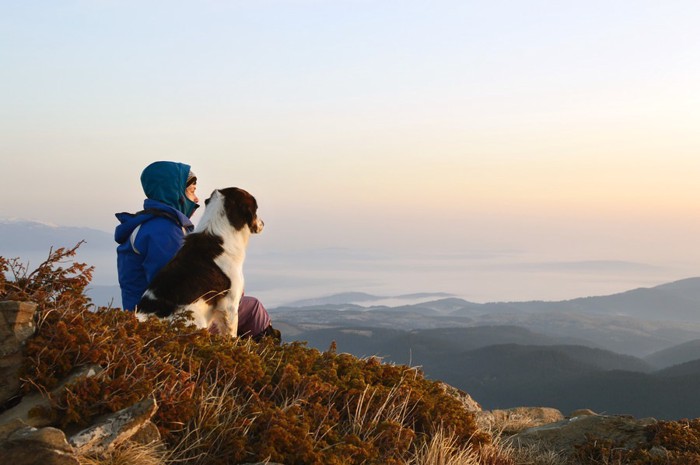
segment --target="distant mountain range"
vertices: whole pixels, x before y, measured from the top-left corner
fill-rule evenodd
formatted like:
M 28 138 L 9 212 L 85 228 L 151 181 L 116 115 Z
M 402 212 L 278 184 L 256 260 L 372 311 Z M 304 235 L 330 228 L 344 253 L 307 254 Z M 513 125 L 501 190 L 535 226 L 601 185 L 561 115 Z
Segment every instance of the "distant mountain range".
M 610 296 L 582 298 L 558 302 L 501 302 L 480 304 L 453 297 L 391 307 L 384 305 L 358 305 L 357 295 L 338 295 L 325 298 L 325 302 L 307 306 L 284 306 L 272 309 L 277 318 L 298 328 L 292 331 L 304 332 L 317 329 L 357 327 L 377 329 L 382 328 L 408 331 L 417 329 L 515 325 L 552 337 L 568 340 L 625 354 L 644 357 L 665 349 L 700 338 L 700 278 L 690 278 L 684 280 L 649 288 L 638 289 Z M 362 294 L 364 301 L 378 300 L 385 297 Z
M 58 226 L 26 220 L 6 220 L 0 220 L 0 256 L 8 258 L 18 258 L 32 269 L 44 261 L 47 257 L 51 248 L 56 249 L 60 247 L 72 247 L 81 241 L 85 241 L 77 251 L 76 261 L 81 261 L 95 267 L 93 282 L 99 284 L 116 283 L 116 246 L 112 234 L 91 228 Z
M 379 356 L 390 362 L 420 366 L 428 377 L 442 380 L 468 392 L 486 408 L 503 408 L 527 405 L 553 406 L 566 412 L 579 408 L 590 408 L 599 412 L 620 413 L 669 419 L 700 417 L 700 331 L 700 278 L 690 278 L 656 287 L 634 290 L 609 296 L 576 299 L 559 302 L 503 302 L 479 304 L 451 297 L 392 307 L 377 305 L 362 306 L 357 303 L 379 301 L 383 296 L 343 294 L 310 301 L 308 306 L 284 306 L 270 310 L 276 325 L 282 328 L 285 339 L 307 341 L 309 346 L 325 350 L 335 341 L 338 350 L 362 357 Z

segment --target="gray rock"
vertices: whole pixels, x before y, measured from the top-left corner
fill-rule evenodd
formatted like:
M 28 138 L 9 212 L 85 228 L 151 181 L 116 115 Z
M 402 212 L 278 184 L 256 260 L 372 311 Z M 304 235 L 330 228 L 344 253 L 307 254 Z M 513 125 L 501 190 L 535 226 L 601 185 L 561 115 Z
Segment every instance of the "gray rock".
M 7 440 L 10 435 L 16 431 L 29 425 L 18 419 L 16 419 L 8 423 L 0 424 L 0 442 Z
M 477 402 L 467 393 L 448 384 L 442 382 L 438 382 L 438 385 L 443 392 L 458 400 L 462 405 L 466 412 L 480 412 L 482 409 L 481 405 Z
M 0 439 L 0 456 L 4 463 L 10 463 L 14 465 L 79 465 L 79 461 L 75 455 L 74 450 L 67 441 L 65 435 L 61 430 L 49 427 L 37 429 L 27 425 L 21 426 L 21 422 L 12 422 L 18 428 L 7 435 L 4 439 Z
M 574 417 L 587 416 L 591 416 L 598 415 L 597 413 L 589 409 L 578 409 L 573 411 L 572 411 L 569 416 L 569 417 L 573 418 Z
M 70 437 L 70 443 L 80 451 L 89 451 L 93 453 L 100 453 L 113 448 L 129 439 L 149 424 L 158 407 L 154 398 L 148 398 L 134 405 L 97 420 L 92 426 Z
M 18 395 L 20 387 L 19 372 L 23 362 L 23 357 L 22 353 L 24 342 L 35 333 L 34 315 L 36 311 L 36 304 L 26 302 L 8 301 L 1 301 L 0 306 L 0 406 L 4 404 Z
M 513 434 L 527 429 L 558 422 L 564 420 L 563 414 L 557 409 L 545 407 L 516 407 L 516 408 L 477 412 L 476 415 L 478 427 L 489 430 L 499 430 L 506 434 Z
M 20 343 L 25 341 L 34 334 L 35 330 L 34 317 L 37 306 L 35 303 L 28 302 L 8 301 L 2 301 L 0 304 L 0 338 L 5 338 L 11 334 Z M 0 356 L 5 354 L 5 345 L 0 344 Z
M 162 440 L 160 432 L 157 427 L 152 421 L 148 420 L 143 425 L 130 439 L 130 441 L 140 444 L 146 445 Z

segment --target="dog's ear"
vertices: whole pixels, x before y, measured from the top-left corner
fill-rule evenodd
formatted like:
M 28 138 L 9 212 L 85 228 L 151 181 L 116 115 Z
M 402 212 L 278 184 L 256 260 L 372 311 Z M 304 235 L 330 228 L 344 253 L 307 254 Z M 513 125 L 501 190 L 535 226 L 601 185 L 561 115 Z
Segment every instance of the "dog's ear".
M 234 188 L 228 188 L 221 191 L 225 197 L 225 204 L 226 214 L 231 224 L 238 230 L 242 229 L 247 224 L 252 230 L 255 219 L 257 210 L 257 203 L 254 197 L 242 189 Z
M 239 210 L 241 215 L 245 220 L 250 229 L 253 230 L 255 226 L 254 225 L 257 209 L 257 203 L 255 198 L 252 195 L 248 194 L 243 197 L 239 203 Z

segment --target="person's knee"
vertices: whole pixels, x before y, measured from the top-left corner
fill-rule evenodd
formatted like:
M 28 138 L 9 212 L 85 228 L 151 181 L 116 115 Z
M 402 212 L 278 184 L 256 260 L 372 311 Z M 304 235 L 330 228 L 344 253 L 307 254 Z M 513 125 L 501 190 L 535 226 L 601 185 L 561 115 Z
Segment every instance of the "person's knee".
M 263 304 L 255 297 L 244 296 L 241 300 L 239 307 L 239 334 L 245 334 L 254 337 L 262 336 L 271 324 L 271 319 Z
M 249 296 L 244 295 L 241 299 L 239 306 L 239 308 L 255 309 L 256 310 L 263 309 L 261 310 L 266 311 L 263 305 L 257 298 Z

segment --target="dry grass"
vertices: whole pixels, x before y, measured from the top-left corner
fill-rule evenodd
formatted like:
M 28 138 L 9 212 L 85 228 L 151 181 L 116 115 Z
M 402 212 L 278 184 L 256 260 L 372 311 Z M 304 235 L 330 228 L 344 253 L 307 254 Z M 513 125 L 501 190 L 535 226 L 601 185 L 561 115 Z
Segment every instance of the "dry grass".
M 491 447 L 498 450 L 501 454 L 509 457 L 515 465 L 570 465 L 569 459 L 561 453 L 547 448 L 541 445 L 519 445 L 509 441 L 509 437 L 526 429 L 539 426 L 545 423 L 540 415 L 530 415 L 529 409 L 515 409 L 491 412 L 477 416 L 477 423 L 482 430 L 488 432 L 492 438 Z
M 78 457 L 80 465 L 165 465 L 215 463 L 223 451 L 218 448 L 204 448 L 204 444 L 224 446 L 223 438 L 227 428 L 239 428 L 241 417 L 228 413 L 224 406 L 226 398 L 237 397 L 228 385 L 216 392 L 210 392 L 206 402 L 197 418 L 183 429 L 186 433 L 173 450 L 168 451 L 161 442 L 157 442 L 146 445 L 127 442 L 112 450 L 100 455 L 84 455 Z M 404 465 L 568 465 L 567 460 L 560 454 L 534 446 L 519 448 L 504 444 L 497 435 L 492 443 L 475 450 L 471 445 L 460 445 L 454 435 L 441 429 L 414 452 L 411 458 L 406 461 Z
M 162 443 L 158 442 L 153 442 L 145 445 L 127 441 L 123 444 L 100 455 L 88 454 L 76 456 L 81 465 L 162 465 L 168 462 L 168 453 Z
M 352 433 L 366 440 L 377 434 L 377 426 L 383 422 L 389 422 L 403 426 L 407 424 L 406 419 L 412 409 L 410 391 L 401 389 L 401 383 L 394 386 L 387 394 L 378 394 L 376 390 L 367 385 L 364 390 L 359 396 L 355 408 L 348 411 L 349 425 Z
M 245 435 L 255 420 L 255 416 L 249 413 L 250 397 L 243 396 L 231 381 L 224 383 L 213 383 L 202 396 L 202 401 L 197 410 L 195 417 L 182 428 L 178 435 L 179 441 L 175 444 L 167 455 L 167 463 L 194 465 L 216 463 L 225 463 L 229 451 L 231 437 Z
M 515 461 L 513 448 L 503 444 L 498 436 L 494 437 L 492 442 L 476 449 L 470 445 L 459 444 L 455 437 L 444 429 L 440 429 L 421 447 L 417 449 L 411 459 L 407 461 L 405 465 L 521 465 Z
M 569 465 L 570 463 L 569 459 L 559 452 L 550 450 L 540 445 L 528 445 L 530 446 L 516 447 L 511 447 L 511 455 L 517 465 Z
M 480 422 L 482 432 L 486 432 L 491 438 L 491 442 L 480 449 L 478 465 L 573 465 L 564 454 L 549 449 L 540 444 L 534 445 L 521 445 L 509 440 L 511 435 L 529 427 L 541 425 L 541 421 L 519 414 L 517 415 L 503 415 L 491 416 L 488 422 L 484 423 Z
M 430 440 L 417 450 L 412 458 L 406 462 L 406 465 L 480 465 L 478 454 L 473 450 L 471 446 L 463 447 L 457 442 L 455 437 L 441 429 L 434 434 Z

